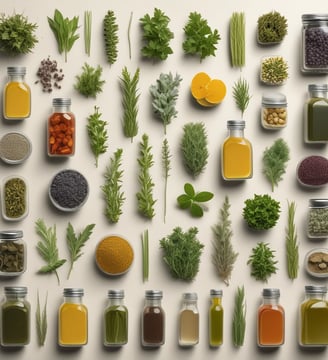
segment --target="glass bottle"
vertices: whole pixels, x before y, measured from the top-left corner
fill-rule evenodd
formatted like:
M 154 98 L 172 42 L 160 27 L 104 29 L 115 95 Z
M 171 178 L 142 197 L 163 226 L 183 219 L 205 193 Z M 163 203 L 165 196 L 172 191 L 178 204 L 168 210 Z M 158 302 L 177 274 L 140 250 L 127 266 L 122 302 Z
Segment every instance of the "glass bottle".
M 47 134 L 47 138 L 48 156 L 70 156 L 74 155 L 75 151 L 75 115 L 71 111 L 70 107 L 71 103 L 71 98 L 54 98 L 52 102 L 53 106 L 53 112 L 48 120 Z
M 300 346 L 328 346 L 328 333 L 327 329 L 328 319 L 328 301 L 326 300 L 327 286 L 322 286 L 310 285 L 305 287 L 305 298 L 300 307 L 300 317 L 299 340 Z
M 327 43 L 328 39 L 328 14 L 302 14 L 302 23 L 303 27 L 302 32 L 302 62 L 301 71 L 307 73 L 328 73 L 328 56 L 327 58 L 328 47 Z
M 223 344 L 223 321 L 224 311 L 222 305 L 222 296 L 223 292 L 220 290 L 211 289 L 210 292 L 211 300 L 211 304 L 209 310 L 209 345 L 212 347 L 217 347 Z
M 128 311 L 126 307 L 123 302 L 124 296 L 124 290 L 108 290 L 108 296 L 109 302 L 104 314 L 104 346 L 120 346 L 126 344 L 128 341 Z
M 162 291 L 156 290 L 147 290 L 145 293 L 145 304 L 142 316 L 142 337 L 141 342 L 144 347 L 157 347 L 163 345 L 165 342 L 165 314 L 163 309 L 161 305 L 161 301 L 163 296 Z
M 307 234 L 309 238 L 318 239 L 328 238 L 328 199 L 310 199 L 309 202 L 308 218 L 307 223 Z
M 26 298 L 27 292 L 27 287 L 19 286 L 8 286 L 4 288 L 5 298 L 1 306 L 1 346 L 23 346 L 29 344 L 30 340 L 30 305 Z
M 285 332 L 285 315 L 283 307 L 279 303 L 280 294 L 280 290 L 275 288 L 265 288 L 262 292 L 263 301 L 258 310 L 257 323 L 257 340 L 258 346 L 263 347 L 276 347 L 280 346 L 284 344 Z
M 29 85 L 25 81 L 26 67 L 8 67 L 7 70 L 8 77 L 8 81 L 5 86 L 3 94 L 3 114 L 5 119 L 12 120 L 17 120 L 24 119 L 29 117 L 31 112 L 31 91 Z
M 199 340 L 199 314 L 197 306 L 197 293 L 184 293 L 183 298 L 182 305 L 179 316 L 179 340 L 178 342 L 180 346 L 192 346 L 198 344 Z
M 25 272 L 26 268 L 26 245 L 23 239 L 23 231 L 19 230 L 5 230 L 0 232 L 0 276 L 16 276 L 21 274 Z
M 221 154 L 221 169 L 222 175 L 225 180 L 240 180 L 252 178 L 252 145 L 244 136 L 245 121 L 241 120 L 230 120 L 226 123 L 230 134 L 223 144 Z
M 308 87 L 309 94 L 309 98 L 305 104 L 304 139 L 306 143 L 324 143 L 328 142 L 328 84 L 310 84 Z
M 284 94 L 272 92 L 273 93 L 267 93 L 262 95 L 262 101 L 261 122 L 262 126 L 267 129 L 273 130 L 282 128 L 286 126 L 287 122 L 287 102 L 286 97 Z
M 67 347 L 78 347 L 87 344 L 88 338 L 88 312 L 86 306 L 82 302 L 82 298 L 84 294 L 84 290 L 80 288 L 65 288 L 63 292 L 64 300 L 59 309 L 58 318 L 58 342 L 60 346 Z

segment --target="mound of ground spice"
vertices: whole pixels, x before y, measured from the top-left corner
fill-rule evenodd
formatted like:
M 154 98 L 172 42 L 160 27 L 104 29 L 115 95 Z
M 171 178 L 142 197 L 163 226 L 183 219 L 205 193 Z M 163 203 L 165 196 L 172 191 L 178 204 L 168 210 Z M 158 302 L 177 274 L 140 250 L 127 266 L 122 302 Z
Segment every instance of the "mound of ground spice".
M 328 183 L 328 161 L 324 156 L 312 155 L 314 156 L 309 156 L 303 159 L 299 164 L 297 168 L 297 177 L 300 183 L 309 186 L 320 186 L 324 185 Z
M 31 152 L 31 144 L 28 138 L 24 135 L 20 133 L 16 132 L 11 132 L 6 134 L 1 138 L 0 143 L 0 158 L 5 162 L 11 164 L 16 164 L 21 163 L 26 160 L 29 156 Z

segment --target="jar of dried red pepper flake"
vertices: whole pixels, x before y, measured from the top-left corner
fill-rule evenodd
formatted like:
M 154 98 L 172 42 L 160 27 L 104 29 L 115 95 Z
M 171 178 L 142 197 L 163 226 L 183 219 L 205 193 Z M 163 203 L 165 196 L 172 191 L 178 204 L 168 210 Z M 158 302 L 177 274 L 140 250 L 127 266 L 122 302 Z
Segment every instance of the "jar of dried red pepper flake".
M 52 103 L 53 107 L 53 112 L 48 120 L 47 135 L 47 140 L 48 156 L 70 156 L 74 155 L 75 149 L 75 115 L 70 111 L 71 99 L 69 98 L 54 98 Z

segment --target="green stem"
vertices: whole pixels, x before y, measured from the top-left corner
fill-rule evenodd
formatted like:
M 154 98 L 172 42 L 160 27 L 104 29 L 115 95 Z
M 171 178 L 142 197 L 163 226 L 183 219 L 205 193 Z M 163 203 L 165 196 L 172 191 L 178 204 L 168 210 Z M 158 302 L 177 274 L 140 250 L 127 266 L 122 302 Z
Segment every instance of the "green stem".
M 131 43 L 130 34 L 132 19 L 133 15 L 133 11 L 132 13 L 131 11 L 130 18 L 128 26 L 128 39 L 129 55 L 130 60 L 131 58 Z

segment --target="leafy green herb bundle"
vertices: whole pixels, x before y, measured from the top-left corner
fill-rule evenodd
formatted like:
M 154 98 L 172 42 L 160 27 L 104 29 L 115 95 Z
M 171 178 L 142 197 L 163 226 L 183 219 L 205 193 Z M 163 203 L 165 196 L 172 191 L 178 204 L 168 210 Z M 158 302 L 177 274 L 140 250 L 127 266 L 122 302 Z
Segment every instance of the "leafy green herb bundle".
M 107 60 L 109 64 L 114 64 L 117 59 L 118 53 L 118 48 L 117 50 L 119 39 L 117 34 L 118 32 L 118 25 L 116 19 L 116 17 L 114 11 L 110 10 L 109 10 L 105 16 L 104 18 L 103 27 L 103 31 L 105 43 L 105 49 Z
M 183 49 L 186 54 L 196 55 L 200 56 L 200 61 L 209 56 L 215 56 L 216 46 L 221 38 L 217 29 L 212 30 L 208 24 L 207 20 L 203 18 L 200 13 L 194 12 L 189 13 L 189 19 L 187 23 L 184 28 L 186 38 L 182 45 Z
M 245 337 L 246 327 L 246 308 L 245 291 L 244 286 L 236 288 L 237 290 L 234 301 L 234 308 L 232 324 L 232 332 L 233 344 L 237 347 L 243 346 Z
M 200 243 L 196 236 L 199 230 L 195 227 L 190 228 L 187 232 L 183 232 L 180 227 L 176 227 L 170 235 L 160 240 L 160 246 L 163 251 L 163 260 L 167 265 L 172 276 L 181 280 L 192 281 L 196 276 L 199 270 L 200 260 L 204 245 Z
M 257 31 L 258 41 L 263 44 L 277 43 L 282 41 L 287 33 L 288 24 L 287 23 L 287 19 L 277 11 L 272 11 L 262 15 L 258 18 L 257 25 Z
M 96 98 L 97 94 L 102 92 L 103 85 L 105 84 L 105 81 L 101 79 L 103 68 L 99 65 L 95 68 L 85 63 L 82 69 L 82 73 L 76 76 L 76 82 L 74 88 L 82 95 L 86 97 L 92 97 Z
M 290 279 L 296 279 L 298 275 L 299 263 L 299 247 L 297 239 L 297 232 L 295 224 L 295 217 L 296 207 L 295 202 L 288 202 L 288 219 L 287 226 L 285 232 L 285 242 L 287 261 L 287 265 L 288 275 Z

